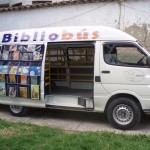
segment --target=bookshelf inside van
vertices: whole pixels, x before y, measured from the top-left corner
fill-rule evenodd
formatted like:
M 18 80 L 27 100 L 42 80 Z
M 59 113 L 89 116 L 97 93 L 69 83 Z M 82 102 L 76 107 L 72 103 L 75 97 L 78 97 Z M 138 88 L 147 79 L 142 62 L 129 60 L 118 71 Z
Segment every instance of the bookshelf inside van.
M 50 92 L 53 96 L 53 94 L 62 95 L 73 95 L 81 97 L 90 98 L 92 98 L 93 94 L 93 86 L 94 66 L 94 46 L 92 42 L 75 42 L 69 43 L 65 42 L 67 43 L 48 43 L 45 65 L 45 79 L 47 79 L 47 85 L 50 87 L 46 87 L 45 93 L 48 95 Z

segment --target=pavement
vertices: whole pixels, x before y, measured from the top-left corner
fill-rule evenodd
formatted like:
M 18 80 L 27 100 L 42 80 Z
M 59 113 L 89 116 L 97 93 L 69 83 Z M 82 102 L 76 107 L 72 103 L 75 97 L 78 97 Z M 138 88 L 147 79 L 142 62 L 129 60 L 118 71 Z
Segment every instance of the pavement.
M 127 131 L 118 130 L 113 128 L 108 122 L 107 119 L 104 114 L 96 113 L 92 112 L 88 112 L 70 111 L 66 110 L 48 109 L 32 109 L 30 113 L 27 116 L 23 117 L 16 117 L 11 115 L 8 111 L 8 110 L 7 106 L 0 105 L 0 119 L 3 119 L 14 122 L 19 122 L 35 124 L 37 125 L 58 128 L 71 132 L 82 132 L 89 131 L 96 132 L 105 131 L 118 133 L 129 134 L 139 134 L 150 135 L 150 115 L 146 115 L 142 120 L 140 124 L 135 128 L 131 130 Z

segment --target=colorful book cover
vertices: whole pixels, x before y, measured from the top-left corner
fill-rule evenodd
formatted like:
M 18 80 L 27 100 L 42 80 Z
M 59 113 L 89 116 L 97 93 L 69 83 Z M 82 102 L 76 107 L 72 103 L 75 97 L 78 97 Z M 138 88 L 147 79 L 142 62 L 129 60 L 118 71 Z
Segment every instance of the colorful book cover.
M 15 74 L 9 74 L 9 79 L 10 83 L 16 83 L 16 79 Z
M 1 70 L 3 74 L 8 74 L 9 66 L 10 65 L 2 65 L 2 70 Z M 1 67 L 1 66 L 0 65 L 0 67 Z
M 13 56 L 13 52 L 9 52 L 9 54 L 8 59 L 11 60 L 12 60 Z
M 23 75 L 28 76 L 29 74 L 29 66 L 22 66 L 22 71 L 21 75 Z
M 41 66 L 31 66 L 30 69 L 30 76 L 40 76 L 41 72 Z
M 31 76 L 31 84 L 36 85 L 37 85 L 37 76 Z
M 23 53 L 22 56 L 21 60 L 30 60 L 30 53 Z
M 3 74 L 3 65 L 0 65 L 0 73 Z
M 33 60 L 40 60 L 40 52 L 36 51 L 34 51 L 33 54 Z
M 31 85 L 31 99 L 35 99 L 39 100 L 39 85 Z
M 10 65 L 9 72 L 9 74 L 17 74 L 18 70 L 18 66 L 16 66 Z
M 30 45 L 28 45 L 27 51 L 32 52 L 34 52 L 36 48 L 36 45 L 32 44 Z
M 5 74 L 0 74 L 0 82 L 5 82 Z
M 27 98 L 27 87 L 19 87 L 19 93 L 20 97 L 25 98 Z
M 19 60 L 20 52 L 18 51 L 14 51 L 13 56 L 13 60 Z
M 2 58 L 3 60 L 7 60 L 8 59 L 9 51 L 5 50 L 3 50 Z
M 0 81 L 0 96 L 5 96 L 6 94 L 5 83 L 1 83 Z
M 9 51 L 17 51 L 17 45 L 15 43 L 14 45 L 10 45 Z
M 23 75 L 21 75 L 21 83 L 23 84 L 27 84 L 27 76 Z
M 11 86 L 9 86 L 8 92 L 9 90 L 8 96 L 12 97 L 16 97 L 17 93 L 17 86 L 15 85 Z
M 25 45 L 18 45 L 18 50 L 21 52 L 26 52 L 27 50 L 27 46 Z

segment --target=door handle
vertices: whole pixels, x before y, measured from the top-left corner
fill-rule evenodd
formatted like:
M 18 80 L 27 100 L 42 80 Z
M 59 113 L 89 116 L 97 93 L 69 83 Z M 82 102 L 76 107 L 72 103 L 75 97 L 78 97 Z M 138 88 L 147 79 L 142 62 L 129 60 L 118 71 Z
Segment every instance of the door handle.
M 103 70 L 102 72 L 101 70 L 101 73 L 108 74 L 111 72 L 107 70 Z

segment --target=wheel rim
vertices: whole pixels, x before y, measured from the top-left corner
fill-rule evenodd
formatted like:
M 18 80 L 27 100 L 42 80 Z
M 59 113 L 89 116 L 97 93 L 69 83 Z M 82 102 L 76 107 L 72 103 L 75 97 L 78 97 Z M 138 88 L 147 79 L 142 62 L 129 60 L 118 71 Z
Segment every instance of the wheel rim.
M 121 125 L 126 125 L 132 122 L 133 118 L 134 118 L 134 114 L 132 109 L 130 108 L 132 107 L 128 107 L 130 106 L 123 104 L 119 104 L 121 105 L 118 105 L 114 108 L 113 113 L 113 117 L 116 122 Z
M 21 106 L 11 105 L 10 108 L 12 112 L 16 113 L 16 114 L 21 112 L 23 108 L 23 106 Z

